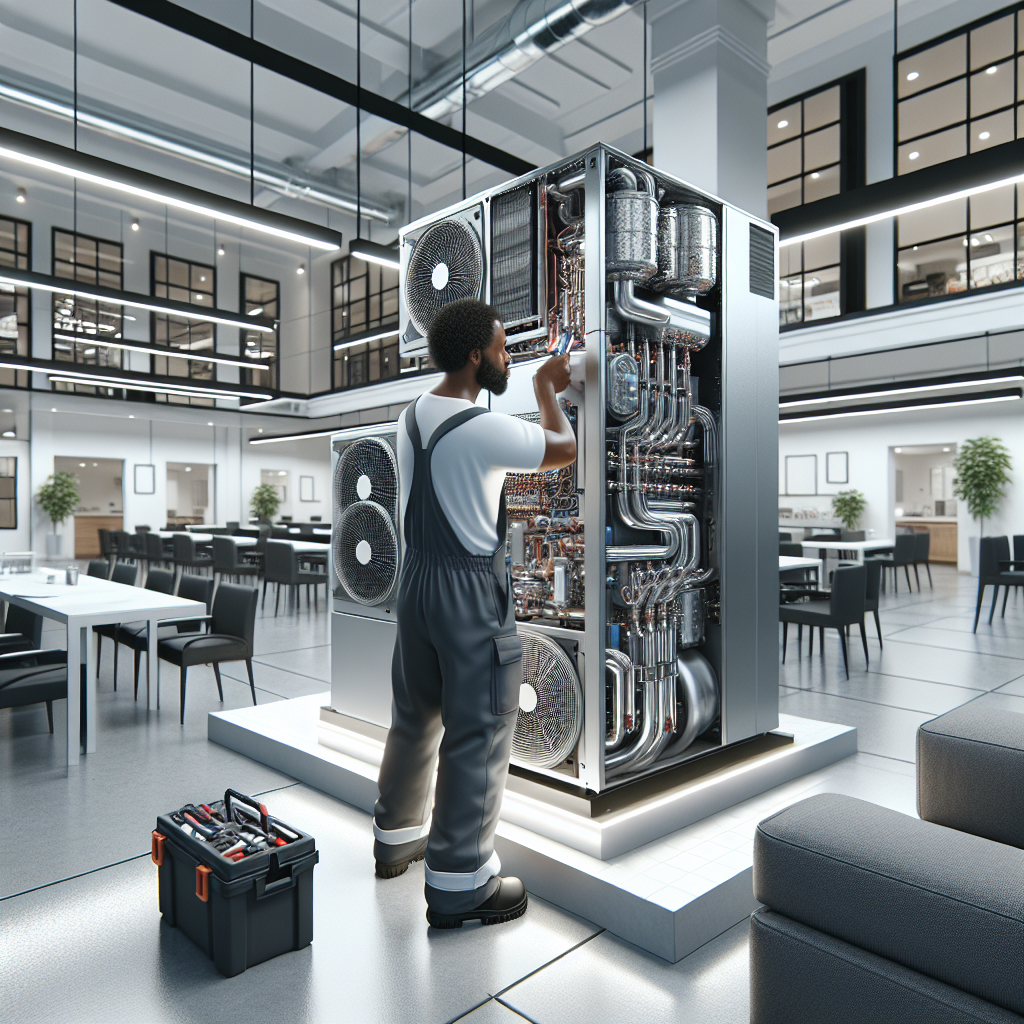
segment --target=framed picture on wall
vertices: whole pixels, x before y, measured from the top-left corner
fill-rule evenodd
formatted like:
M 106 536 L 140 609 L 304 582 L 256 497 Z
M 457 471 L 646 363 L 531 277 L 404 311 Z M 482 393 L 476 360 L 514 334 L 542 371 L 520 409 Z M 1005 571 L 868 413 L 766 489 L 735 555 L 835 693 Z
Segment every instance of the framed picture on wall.
M 299 476 L 299 500 L 302 502 L 312 502 L 316 501 L 314 494 L 315 477 L 311 476 Z
M 155 465 L 151 464 L 134 464 L 134 494 L 155 494 Z
M 845 484 L 849 482 L 848 475 L 848 452 L 828 452 L 826 456 L 826 483 L 835 484 Z
M 812 495 L 817 494 L 817 455 L 786 455 L 785 460 L 785 494 L 790 495 Z

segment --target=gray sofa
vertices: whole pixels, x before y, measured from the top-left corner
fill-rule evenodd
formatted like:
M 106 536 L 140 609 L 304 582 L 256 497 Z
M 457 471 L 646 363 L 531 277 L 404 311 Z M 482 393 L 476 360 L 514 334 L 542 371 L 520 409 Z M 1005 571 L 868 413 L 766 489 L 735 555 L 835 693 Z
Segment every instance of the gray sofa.
M 754 839 L 754 897 L 763 905 L 750 919 L 751 1024 L 836 1024 L 981 1022 L 1024 1023 L 1024 715 L 968 705 L 921 725 L 918 734 L 918 819 L 845 795 L 823 794 L 806 799 L 760 822 Z

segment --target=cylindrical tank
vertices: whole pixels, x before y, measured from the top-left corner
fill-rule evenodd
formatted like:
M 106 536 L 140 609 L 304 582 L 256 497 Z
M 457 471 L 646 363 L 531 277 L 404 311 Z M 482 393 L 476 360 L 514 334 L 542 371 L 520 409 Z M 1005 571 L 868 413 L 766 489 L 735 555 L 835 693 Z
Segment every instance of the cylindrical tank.
M 715 286 L 717 273 L 717 221 L 713 212 L 706 207 L 694 204 L 664 206 L 660 211 L 658 221 L 657 259 L 658 267 L 657 274 L 651 282 L 651 287 L 663 292 L 680 293 L 689 298 L 704 294 Z
M 657 272 L 658 201 L 653 176 L 642 173 L 647 192 L 638 187 L 636 175 L 626 168 L 618 168 L 609 173 L 606 200 L 606 268 L 608 280 L 623 280 L 646 281 Z

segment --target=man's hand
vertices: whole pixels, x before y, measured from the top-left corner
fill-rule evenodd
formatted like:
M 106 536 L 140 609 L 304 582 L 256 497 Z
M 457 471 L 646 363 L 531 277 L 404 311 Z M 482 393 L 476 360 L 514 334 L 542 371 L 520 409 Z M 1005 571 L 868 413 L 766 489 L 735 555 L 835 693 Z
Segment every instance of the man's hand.
M 552 386 L 555 394 L 560 394 L 570 385 L 569 353 L 558 356 L 553 356 L 542 364 L 534 376 L 535 390 L 544 385 Z

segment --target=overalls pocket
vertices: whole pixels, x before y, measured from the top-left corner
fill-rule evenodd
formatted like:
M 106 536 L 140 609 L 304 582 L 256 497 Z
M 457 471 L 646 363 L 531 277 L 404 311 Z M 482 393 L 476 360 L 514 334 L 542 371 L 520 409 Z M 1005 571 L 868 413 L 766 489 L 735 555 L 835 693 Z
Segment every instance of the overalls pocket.
M 496 715 L 504 715 L 516 710 L 519 704 L 519 693 L 522 682 L 522 645 L 518 633 L 493 637 L 491 696 L 492 713 Z

